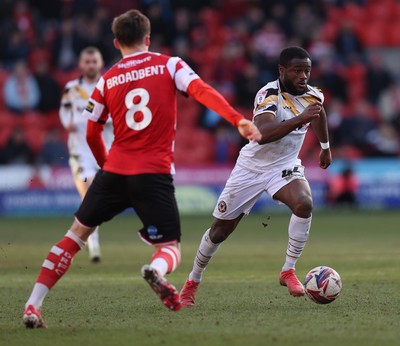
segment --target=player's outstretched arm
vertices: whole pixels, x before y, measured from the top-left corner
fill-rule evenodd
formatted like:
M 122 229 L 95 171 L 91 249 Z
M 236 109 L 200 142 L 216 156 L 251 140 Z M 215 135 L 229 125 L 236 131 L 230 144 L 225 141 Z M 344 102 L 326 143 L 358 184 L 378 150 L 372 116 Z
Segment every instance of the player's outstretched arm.
M 246 119 L 236 111 L 233 108 L 220 93 L 202 80 L 200 79 L 195 79 L 188 85 L 187 93 L 200 103 L 219 114 L 221 116 L 238 128 L 239 133 L 245 138 L 254 141 L 258 141 L 261 139 L 261 135 L 258 129 L 251 121 Z
M 107 152 L 106 148 L 102 134 L 104 127 L 104 125 L 94 121 L 88 120 L 87 131 L 86 136 L 87 142 L 100 168 L 102 168 L 106 160 L 107 156 Z

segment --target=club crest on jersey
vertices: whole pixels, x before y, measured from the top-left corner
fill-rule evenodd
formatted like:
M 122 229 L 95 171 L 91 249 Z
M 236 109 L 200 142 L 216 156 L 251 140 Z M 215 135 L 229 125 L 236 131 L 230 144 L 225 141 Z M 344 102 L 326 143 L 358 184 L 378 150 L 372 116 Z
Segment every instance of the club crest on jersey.
M 267 90 L 266 92 L 265 90 L 260 92 L 257 95 L 257 104 L 261 104 L 265 99 L 267 94 Z
M 89 100 L 86 107 L 86 111 L 90 113 L 92 113 L 94 109 L 94 103 L 93 103 L 90 101 Z
M 218 211 L 222 213 L 226 212 L 227 208 L 226 202 L 224 201 L 222 201 L 218 203 Z
M 151 225 L 147 227 L 147 231 L 149 239 L 153 240 L 157 240 L 162 238 L 163 236 L 162 234 L 158 234 L 158 230 L 156 226 Z

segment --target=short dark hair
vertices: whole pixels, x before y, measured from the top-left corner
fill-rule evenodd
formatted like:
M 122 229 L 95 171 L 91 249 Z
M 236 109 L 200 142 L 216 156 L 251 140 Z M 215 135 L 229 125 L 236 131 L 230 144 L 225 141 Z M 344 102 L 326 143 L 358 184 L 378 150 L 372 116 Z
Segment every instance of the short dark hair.
M 101 53 L 99 49 L 93 46 L 89 46 L 85 48 L 84 48 L 80 53 L 79 57 L 81 58 L 84 54 L 93 54 L 97 53 L 101 55 Z
M 285 67 L 287 67 L 293 59 L 297 58 L 300 59 L 305 59 L 307 58 L 311 60 L 311 57 L 309 53 L 304 49 L 300 47 L 294 46 L 292 47 L 288 47 L 282 50 L 280 54 L 279 60 L 279 64 Z
M 142 13 L 137 10 L 130 10 L 114 18 L 112 25 L 112 31 L 115 37 L 122 46 L 130 46 L 141 42 L 146 35 L 150 35 L 151 28 L 149 19 Z

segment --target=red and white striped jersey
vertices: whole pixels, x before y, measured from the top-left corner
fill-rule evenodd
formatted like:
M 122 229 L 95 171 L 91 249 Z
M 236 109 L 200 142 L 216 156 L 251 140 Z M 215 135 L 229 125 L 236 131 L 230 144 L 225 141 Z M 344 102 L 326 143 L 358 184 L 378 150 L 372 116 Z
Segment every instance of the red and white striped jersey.
M 105 171 L 126 175 L 153 173 L 165 174 L 174 173 L 173 158 L 174 142 L 177 116 L 176 91 L 186 92 L 190 83 L 199 77 L 182 59 L 151 52 L 140 52 L 125 57 L 113 66 L 102 76 L 88 102 L 84 115 L 94 122 L 105 123 L 110 114 L 112 118 L 114 127 L 114 141 L 103 167 Z

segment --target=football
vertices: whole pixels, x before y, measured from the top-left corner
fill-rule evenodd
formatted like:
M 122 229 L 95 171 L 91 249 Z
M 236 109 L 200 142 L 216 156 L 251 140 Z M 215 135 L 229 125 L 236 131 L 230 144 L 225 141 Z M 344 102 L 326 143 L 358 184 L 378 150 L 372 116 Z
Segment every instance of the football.
M 325 266 L 318 266 L 309 271 L 306 276 L 304 284 L 305 292 L 310 299 L 316 303 L 321 304 L 327 304 L 333 302 L 339 295 L 341 291 L 342 287 L 342 282 L 340 277 L 338 273 L 333 269 L 329 267 Z

